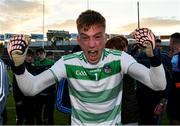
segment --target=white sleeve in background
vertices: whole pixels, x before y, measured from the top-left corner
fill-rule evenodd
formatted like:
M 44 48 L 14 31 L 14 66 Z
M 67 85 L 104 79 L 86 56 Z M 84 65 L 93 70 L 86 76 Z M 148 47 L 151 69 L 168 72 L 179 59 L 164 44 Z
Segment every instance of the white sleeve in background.
M 63 63 L 61 59 L 55 63 L 51 68 L 43 72 L 38 75 L 34 76 L 26 70 L 25 71 L 23 74 L 19 75 L 15 75 L 18 83 L 18 85 L 23 93 L 28 96 L 33 96 L 37 94 L 45 89 L 50 86 L 56 83 L 56 78 L 58 81 L 63 77 L 65 77 L 65 68 Z
M 131 65 L 130 66 L 128 70 L 128 74 L 135 79 L 139 81 L 145 85 L 149 87 L 154 90 L 164 90 L 166 87 L 166 82 L 165 73 L 162 63 L 160 66 L 154 67 L 151 66 L 150 69 L 149 69 L 143 65 L 138 63 L 134 63 Z

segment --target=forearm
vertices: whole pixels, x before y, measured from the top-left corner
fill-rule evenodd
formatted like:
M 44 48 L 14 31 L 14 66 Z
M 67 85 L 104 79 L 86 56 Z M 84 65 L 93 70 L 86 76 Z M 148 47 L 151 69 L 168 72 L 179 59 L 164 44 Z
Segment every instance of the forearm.
M 150 72 L 149 70 L 150 74 L 150 80 L 152 83 L 154 88 L 152 89 L 157 90 L 165 90 L 167 84 L 164 70 L 162 63 L 160 66 L 156 67 L 150 67 Z
M 48 87 L 54 84 L 55 82 L 54 77 L 51 71 L 49 70 L 47 70 L 40 74 L 36 76 L 31 75 L 26 69 L 24 73 L 20 75 L 16 75 L 16 77 L 18 84 L 19 87 L 24 94 L 29 96 L 33 96 L 37 94 Z
M 162 64 L 159 66 L 153 67 L 151 66 L 149 70 L 147 67 L 146 67 L 138 63 L 135 63 L 131 65 L 128 70 L 128 74 L 135 79 L 139 81 L 149 87 L 155 90 L 164 90 L 166 86 L 166 82 L 164 69 L 162 65 Z

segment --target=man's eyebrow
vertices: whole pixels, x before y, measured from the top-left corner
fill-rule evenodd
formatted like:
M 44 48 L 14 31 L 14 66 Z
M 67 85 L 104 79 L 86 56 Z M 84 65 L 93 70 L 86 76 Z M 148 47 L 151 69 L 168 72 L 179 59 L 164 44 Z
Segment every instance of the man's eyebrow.
M 89 36 L 83 33 L 78 34 L 80 35 Z
M 103 33 L 101 32 L 99 32 L 93 35 L 94 36 L 99 35 Z M 80 34 L 80 35 L 89 36 L 87 34 L 81 33 Z
M 99 32 L 97 33 L 93 36 L 97 35 L 101 35 L 102 33 L 103 32 Z

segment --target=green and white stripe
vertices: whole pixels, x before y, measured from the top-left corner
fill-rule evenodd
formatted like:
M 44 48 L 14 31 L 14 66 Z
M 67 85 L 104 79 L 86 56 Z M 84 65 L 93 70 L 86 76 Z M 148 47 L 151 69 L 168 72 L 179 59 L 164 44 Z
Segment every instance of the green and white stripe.
M 99 63 L 95 65 L 89 64 L 86 59 L 82 52 L 78 52 L 70 55 L 63 56 L 63 61 L 65 66 L 66 71 L 66 75 L 68 79 L 69 83 L 69 88 L 70 96 L 72 107 L 72 115 L 71 119 L 72 125 L 94 125 L 98 124 L 103 125 L 111 125 L 120 124 L 121 120 L 121 109 L 122 89 L 122 85 L 121 81 L 122 81 L 123 72 L 128 70 L 129 65 L 135 60 L 129 60 L 132 58 L 125 54 L 120 51 L 105 49 Z M 58 68 L 58 73 L 64 73 L 61 70 L 64 66 L 61 66 L 62 63 L 58 63 L 52 70 L 56 72 Z M 127 64 L 125 64 L 127 58 L 128 60 Z M 61 76 L 55 72 L 60 77 Z M 121 66 L 123 63 L 123 67 Z
M 87 79 L 84 83 L 84 80 L 79 80 L 72 78 L 69 80 L 74 83 L 71 85 L 73 89 L 74 88 L 79 91 L 90 91 L 95 93 L 98 92 L 105 90 L 103 89 L 109 90 L 107 89 L 111 89 L 117 86 L 122 78 L 119 73 L 117 74 L 116 74 L 112 76 L 110 77 L 112 78 L 105 78 L 98 81 L 93 81 L 93 84 L 92 81 L 88 80 Z M 113 83 L 115 84 L 106 84 L 107 82 Z
M 113 99 L 102 102 L 92 101 L 93 102 L 89 101 L 91 102 L 85 102 L 81 100 L 78 99 L 72 95 L 70 95 L 71 99 L 74 104 L 73 105 L 74 109 L 81 110 L 85 112 L 88 112 L 96 114 L 102 113 L 106 113 L 104 112 L 109 111 L 113 109 L 115 105 L 116 106 L 119 106 L 121 102 L 121 96 L 122 92 L 119 92 L 117 95 L 118 98 L 117 99 Z M 103 109 L 106 108 L 108 109 Z M 85 103 L 85 107 L 84 105 Z M 96 107 L 95 105 L 96 103 Z

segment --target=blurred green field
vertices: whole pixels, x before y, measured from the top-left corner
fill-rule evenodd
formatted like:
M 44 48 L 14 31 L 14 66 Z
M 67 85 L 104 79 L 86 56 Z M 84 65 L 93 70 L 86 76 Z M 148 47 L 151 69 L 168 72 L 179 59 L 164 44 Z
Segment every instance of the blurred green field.
M 14 101 L 12 93 L 11 93 L 8 98 L 7 105 L 6 104 L 7 110 L 7 114 L 8 118 L 7 125 L 15 125 L 16 123 L 15 119 L 16 121 L 15 108 Z M 55 110 L 54 115 L 54 125 L 68 125 L 69 119 L 67 115 L 59 112 L 56 108 Z

